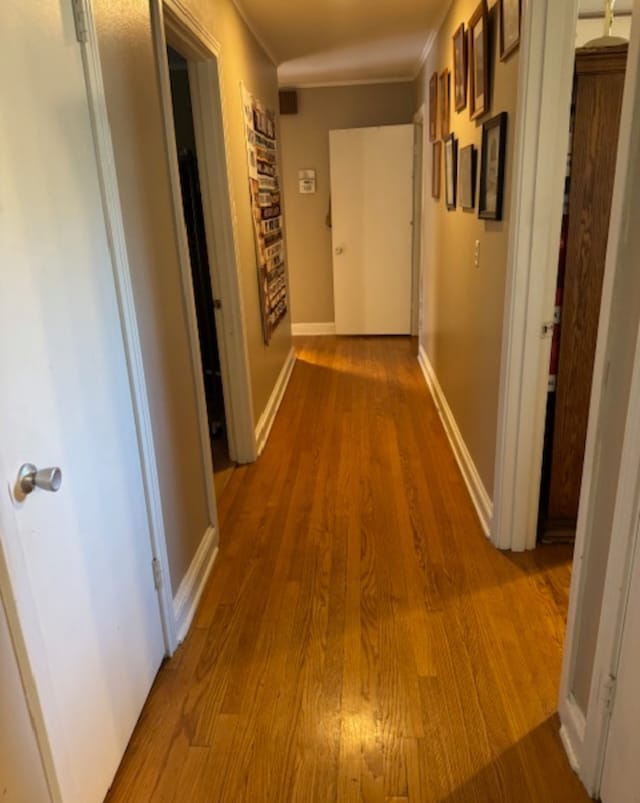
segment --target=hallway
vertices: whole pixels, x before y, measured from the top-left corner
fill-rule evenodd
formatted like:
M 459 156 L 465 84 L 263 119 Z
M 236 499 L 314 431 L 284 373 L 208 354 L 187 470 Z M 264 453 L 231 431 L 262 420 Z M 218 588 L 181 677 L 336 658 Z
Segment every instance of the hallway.
M 300 338 L 296 367 L 268 444 L 257 464 L 236 469 L 220 503 L 221 548 L 198 614 L 186 642 L 160 672 L 108 798 L 111 803 L 174 801 L 199 803 L 366 801 L 550 803 L 589 800 L 564 756 L 555 715 L 570 575 L 570 549 L 561 545 L 520 555 L 498 553 L 484 537 L 408 338 Z

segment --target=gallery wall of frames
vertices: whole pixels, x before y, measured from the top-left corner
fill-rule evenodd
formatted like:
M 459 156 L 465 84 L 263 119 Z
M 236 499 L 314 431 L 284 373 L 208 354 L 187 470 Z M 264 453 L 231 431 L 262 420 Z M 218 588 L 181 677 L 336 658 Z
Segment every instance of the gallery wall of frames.
M 452 0 L 432 43 L 423 69 L 416 82 L 416 107 L 424 118 L 425 203 L 423 209 L 423 255 L 421 267 L 422 313 L 419 330 L 423 360 L 437 380 L 473 466 L 484 509 L 489 511 L 493 494 L 505 298 L 514 171 L 515 136 L 521 49 L 519 0 Z
M 450 62 L 432 73 L 429 80 L 429 137 L 432 147 L 432 197 L 438 200 L 442 197 L 449 212 L 459 208 L 468 212 L 477 211 L 478 217 L 487 220 L 502 220 L 507 135 L 508 131 L 508 112 L 492 107 L 492 87 L 495 65 L 497 69 L 517 51 L 520 42 L 521 0 L 498 0 L 492 10 L 496 24 L 492 24 L 487 0 L 481 0 L 468 20 L 461 20 L 452 38 Z M 476 144 L 461 142 L 456 134 L 458 116 L 465 115 L 482 127 L 482 138 L 479 153 Z M 499 48 L 500 59 L 496 63 L 490 58 L 494 46 Z M 499 41 L 491 41 L 495 35 Z

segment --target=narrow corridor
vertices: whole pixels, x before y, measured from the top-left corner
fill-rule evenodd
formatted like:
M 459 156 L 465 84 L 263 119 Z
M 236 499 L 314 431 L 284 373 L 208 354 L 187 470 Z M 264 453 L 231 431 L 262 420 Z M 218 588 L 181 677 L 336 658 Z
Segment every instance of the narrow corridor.
M 417 362 L 413 342 L 405 338 L 326 338 L 298 339 L 298 361 L 265 452 L 256 465 L 236 469 L 220 503 L 221 549 L 192 631 L 177 655 L 161 669 L 112 789 L 109 802 L 176 801 L 194 803 L 380 801 L 510 803 L 570 803 L 589 799 L 569 766 L 559 739 L 556 705 L 570 576 L 571 548 L 556 545 L 518 556 L 496 552 L 483 534 Z

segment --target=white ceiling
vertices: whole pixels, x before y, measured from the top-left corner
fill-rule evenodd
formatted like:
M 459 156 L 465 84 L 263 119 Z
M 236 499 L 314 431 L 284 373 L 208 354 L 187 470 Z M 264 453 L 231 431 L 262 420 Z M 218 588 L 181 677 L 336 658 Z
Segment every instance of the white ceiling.
M 278 67 L 278 77 L 281 87 L 291 87 L 399 80 L 413 80 L 420 66 L 422 57 L 452 0 L 233 0 L 255 36 Z M 604 0 L 579 0 L 579 15 L 603 14 Z M 615 13 L 629 13 L 634 0 L 616 0 Z
M 604 0 L 579 0 L 579 15 L 603 15 L 604 9 Z M 633 3 L 633 0 L 616 0 L 614 8 L 615 13 L 627 14 L 631 12 Z
M 452 0 L 233 0 L 258 39 L 277 65 L 280 85 L 290 87 L 328 84 L 413 79 L 419 67 L 422 54 L 432 34 L 439 26 Z

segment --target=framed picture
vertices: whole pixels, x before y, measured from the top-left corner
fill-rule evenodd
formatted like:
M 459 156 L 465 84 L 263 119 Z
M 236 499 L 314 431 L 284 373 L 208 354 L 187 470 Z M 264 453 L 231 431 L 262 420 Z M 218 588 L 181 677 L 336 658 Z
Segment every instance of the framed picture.
M 480 218 L 494 220 L 502 220 L 502 213 L 503 191 L 505 164 L 507 121 L 508 116 L 506 112 L 502 112 L 484 124 L 482 134 L 479 204 L 478 214 Z
M 466 107 L 467 101 L 467 40 L 464 22 L 462 23 L 457 30 L 453 37 L 454 92 L 454 98 L 455 108 L 458 113 Z
M 431 142 L 435 141 L 437 138 L 437 131 L 438 123 L 437 119 L 438 113 L 438 76 L 437 72 L 434 72 L 429 83 L 429 138 Z
M 433 143 L 432 150 L 432 197 L 436 199 L 440 199 L 441 175 L 441 167 L 442 155 L 441 157 L 442 144 L 439 140 Z
M 457 167 L 457 143 L 452 133 L 444 142 L 445 185 L 445 197 L 447 209 L 452 210 L 456 208 Z
M 470 95 L 469 106 L 471 120 L 479 117 L 489 111 L 489 87 L 490 83 L 489 68 L 489 26 L 488 9 L 486 0 L 482 0 L 469 22 L 469 53 Z
M 473 210 L 475 207 L 475 194 L 477 167 L 477 150 L 475 146 L 470 145 L 460 149 L 458 167 L 459 189 L 458 193 L 461 207 L 465 210 Z
M 499 4 L 500 8 L 500 58 L 504 61 L 518 48 L 520 39 L 521 9 L 521 0 L 500 0 Z
M 444 141 L 450 132 L 450 69 L 446 69 L 439 76 L 440 117 L 441 137 Z

